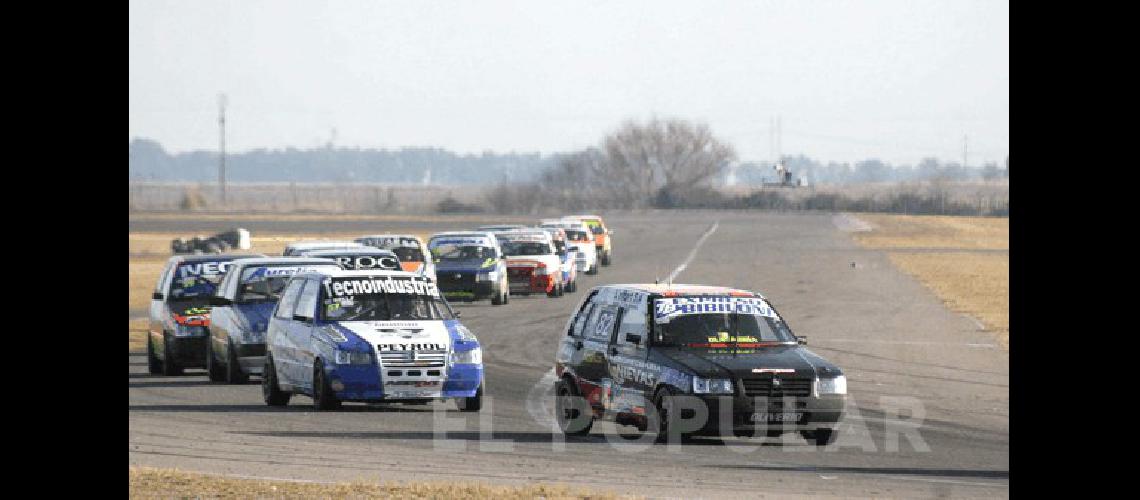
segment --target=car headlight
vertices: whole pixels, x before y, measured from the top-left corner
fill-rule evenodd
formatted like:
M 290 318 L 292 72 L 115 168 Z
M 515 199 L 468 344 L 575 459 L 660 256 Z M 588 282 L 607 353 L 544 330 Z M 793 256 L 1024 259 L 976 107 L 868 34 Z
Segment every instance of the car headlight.
M 498 279 L 498 275 L 497 271 L 492 270 L 487 272 L 480 272 L 476 274 L 476 281 L 495 281 Z
M 847 392 L 847 385 L 846 377 L 842 375 L 832 378 L 820 378 L 816 380 L 816 391 L 817 395 L 845 395 Z
M 371 364 L 371 357 L 370 353 L 364 352 L 351 351 L 335 350 L 335 362 L 338 364 Z
M 460 340 L 465 341 L 478 341 L 477 337 L 468 329 L 463 325 L 461 324 L 456 326 L 456 331 Z
M 206 331 L 204 327 L 179 324 L 175 324 L 174 336 L 179 337 L 205 336 Z
M 708 379 L 697 377 L 693 377 L 693 392 L 697 394 L 733 394 L 733 385 L 731 379 Z
M 477 347 L 473 349 L 465 351 L 453 351 L 451 357 L 452 364 L 482 364 L 481 348 Z

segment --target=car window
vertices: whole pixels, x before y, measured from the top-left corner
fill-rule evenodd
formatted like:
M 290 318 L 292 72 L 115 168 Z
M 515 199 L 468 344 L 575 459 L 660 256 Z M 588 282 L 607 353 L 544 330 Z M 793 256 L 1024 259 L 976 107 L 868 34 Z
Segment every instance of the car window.
M 297 301 L 296 309 L 293 314 L 303 316 L 309 318 L 314 318 L 320 287 L 319 283 L 314 280 L 306 280 L 306 284 Z
M 170 271 L 173 266 L 173 262 L 168 262 L 163 269 L 160 275 L 158 282 L 154 291 L 158 293 L 164 293 L 167 288 L 167 284 L 171 275 Z
M 292 319 L 293 311 L 295 305 L 301 288 L 304 284 L 306 280 L 299 280 L 295 279 L 290 281 L 286 287 L 278 304 L 276 313 L 276 317 L 284 319 Z
M 592 312 L 595 306 L 591 301 L 594 296 L 590 296 L 584 303 L 574 321 L 573 325 L 569 334 L 572 336 L 578 337 L 582 336 L 583 326 Z
M 585 330 L 585 335 L 591 340 L 608 343 L 610 340 L 616 316 L 616 308 L 609 306 L 599 306 L 587 324 Z
M 618 331 L 618 338 L 619 342 L 625 342 L 625 333 L 631 333 L 641 335 L 644 343 L 647 329 L 645 314 L 638 314 L 636 310 L 627 308 L 623 308 L 624 313 L 621 316 Z
M 216 291 L 216 295 L 219 297 L 225 297 L 232 286 L 233 276 L 238 273 L 234 272 L 227 272 L 219 284 Z M 231 267 L 231 271 L 235 269 Z

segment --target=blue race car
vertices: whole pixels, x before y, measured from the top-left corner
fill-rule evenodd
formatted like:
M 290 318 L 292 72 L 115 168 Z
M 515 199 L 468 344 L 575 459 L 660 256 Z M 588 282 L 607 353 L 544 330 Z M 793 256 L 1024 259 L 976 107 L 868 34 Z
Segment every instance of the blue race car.
M 326 270 L 295 274 L 286 286 L 269 322 L 266 355 L 262 381 L 264 401 L 271 406 L 286 406 L 294 393 L 310 396 L 318 410 L 338 409 L 342 402 L 390 402 L 422 404 L 435 400 L 455 399 L 460 411 L 473 412 L 481 410 L 484 387 L 482 353 L 477 337 L 461 324 L 431 278 L 403 271 Z
M 208 327 L 209 339 L 206 348 L 206 368 L 211 382 L 244 383 L 250 374 L 260 375 L 264 364 L 266 331 L 270 316 L 285 286 L 292 275 L 300 271 L 339 269 L 338 265 L 330 259 L 295 257 L 270 257 L 235 260 L 218 287 L 217 294 L 210 300 L 212 318 Z

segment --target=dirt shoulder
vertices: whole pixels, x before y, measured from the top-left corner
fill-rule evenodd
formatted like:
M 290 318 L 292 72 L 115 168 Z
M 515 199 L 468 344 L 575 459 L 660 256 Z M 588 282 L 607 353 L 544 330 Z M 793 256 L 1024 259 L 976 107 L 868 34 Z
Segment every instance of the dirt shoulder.
M 869 224 L 873 230 L 854 233 L 855 241 L 867 248 L 886 250 L 892 263 L 916 278 L 935 293 L 952 310 L 966 314 L 978 320 L 1006 350 L 1009 346 L 1009 218 L 930 216 L 911 216 L 880 214 L 858 214 L 857 218 Z
M 485 483 L 467 482 L 404 482 L 370 483 L 366 482 L 328 483 L 240 478 L 188 472 L 178 470 L 129 467 L 129 498 L 173 498 L 178 497 L 211 498 L 416 498 L 500 499 L 545 498 L 551 499 L 610 498 L 629 498 L 560 485 L 538 484 L 519 486 L 498 486 Z

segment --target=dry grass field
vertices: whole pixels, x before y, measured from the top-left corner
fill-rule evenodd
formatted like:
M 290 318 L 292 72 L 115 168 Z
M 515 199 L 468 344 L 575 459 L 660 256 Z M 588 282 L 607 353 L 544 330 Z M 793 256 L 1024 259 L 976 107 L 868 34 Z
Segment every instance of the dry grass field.
M 864 247 L 888 250 L 891 261 L 900 268 L 920 280 L 952 309 L 977 318 L 1005 349 L 1009 345 L 1009 218 L 997 218 L 936 216 L 910 216 L 879 214 L 859 214 L 858 218 L 872 225 L 873 230 L 854 234 L 856 239 Z
M 186 472 L 176 470 L 129 467 L 129 498 L 138 498 L 444 498 L 467 499 L 518 499 L 545 498 L 549 499 L 614 498 L 627 498 L 560 485 L 536 484 L 521 486 L 498 486 L 485 483 L 464 482 L 416 483 L 373 483 L 365 482 L 343 483 L 319 483 L 236 478 Z

